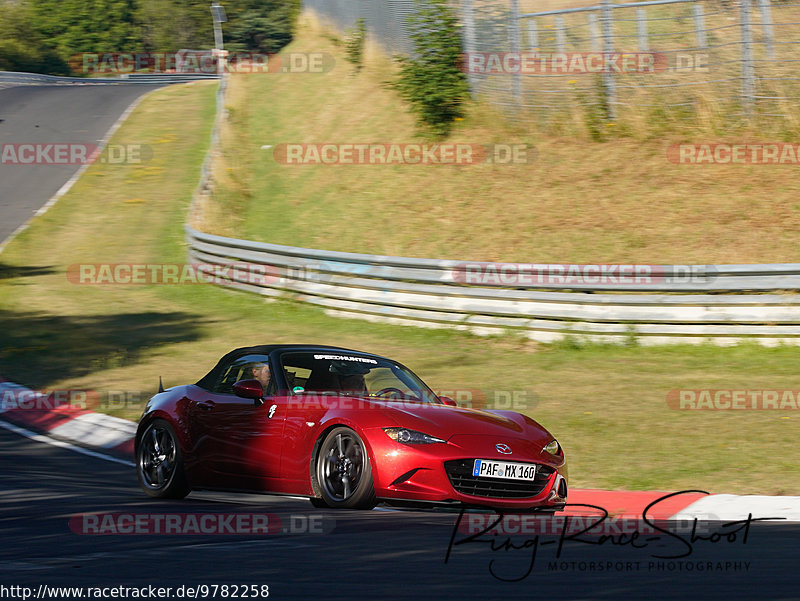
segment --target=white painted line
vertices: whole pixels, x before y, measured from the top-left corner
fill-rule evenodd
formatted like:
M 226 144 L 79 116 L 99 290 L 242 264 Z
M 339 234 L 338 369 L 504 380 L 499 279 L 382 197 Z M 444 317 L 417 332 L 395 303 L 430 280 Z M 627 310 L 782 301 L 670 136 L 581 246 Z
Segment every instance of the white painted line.
M 800 497 L 796 496 L 735 495 L 727 494 L 716 494 L 702 498 L 675 514 L 670 519 L 680 520 L 684 519 L 691 520 L 695 518 L 702 520 L 734 521 L 747 519 L 748 515 L 752 514 L 753 519 L 764 518 L 772 518 L 779 519 L 783 522 L 800 522 Z
M 73 440 L 94 447 L 111 448 L 129 441 L 135 437 L 137 427 L 136 423 L 118 418 L 97 413 L 85 413 L 50 430 L 48 434 Z
M 53 439 L 47 436 L 41 435 L 21 427 L 0 420 L 0 427 L 4 428 L 37 442 L 48 444 L 100 459 L 116 463 L 130 467 L 135 467 L 135 463 L 108 455 L 90 450 L 62 441 Z

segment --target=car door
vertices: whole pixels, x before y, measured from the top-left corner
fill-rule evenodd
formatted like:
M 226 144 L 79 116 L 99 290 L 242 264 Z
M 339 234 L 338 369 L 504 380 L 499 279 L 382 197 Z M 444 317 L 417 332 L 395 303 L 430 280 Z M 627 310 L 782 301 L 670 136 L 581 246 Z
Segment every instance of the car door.
M 233 391 L 233 383 L 243 379 L 251 379 L 254 366 L 270 365 L 269 357 L 264 355 L 249 355 L 236 359 L 222 369 L 212 391 L 203 390 L 196 397 L 190 410 L 190 422 L 194 435 L 196 456 L 210 476 L 208 485 L 235 488 L 266 490 L 265 481 L 279 477 L 280 463 L 280 439 L 282 435 L 284 412 L 278 412 L 276 404 L 272 400 L 275 386 L 269 385 L 261 402 L 239 397 Z
M 233 394 L 227 394 L 208 391 L 204 391 L 194 403 L 191 409 L 191 421 L 195 435 L 197 457 L 208 471 L 225 478 L 226 485 L 231 485 L 227 481 L 239 471 L 235 464 L 237 449 L 242 445 L 241 436 L 241 423 L 249 418 L 255 408 L 252 400 L 240 398 Z
M 235 473 L 251 482 L 252 487 L 267 491 L 279 492 L 283 490 L 281 483 L 281 456 L 284 439 L 284 432 L 287 414 L 286 396 L 273 395 L 264 397 L 263 406 L 250 406 L 249 411 L 240 413 L 235 424 L 236 434 L 231 436 L 232 443 L 229 449 L 232 467 Z

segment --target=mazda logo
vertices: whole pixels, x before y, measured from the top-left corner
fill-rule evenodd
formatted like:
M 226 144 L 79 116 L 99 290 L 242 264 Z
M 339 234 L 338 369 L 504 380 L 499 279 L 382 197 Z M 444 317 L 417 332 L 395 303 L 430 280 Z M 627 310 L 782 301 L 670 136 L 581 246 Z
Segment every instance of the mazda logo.
M 501 443 L 495 445 L 495 447 L 498 452 L 502 454 L 511 454 L 512 452 L 511 448 L 508 445 Z

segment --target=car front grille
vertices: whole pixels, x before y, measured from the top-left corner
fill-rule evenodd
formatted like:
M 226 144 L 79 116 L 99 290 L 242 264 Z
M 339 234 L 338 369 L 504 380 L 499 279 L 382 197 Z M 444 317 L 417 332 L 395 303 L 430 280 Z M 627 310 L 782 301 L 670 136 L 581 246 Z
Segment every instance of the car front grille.
M 541 493 L 555 470 L 547 466 L 538 464 L 534 481 L 513 480 L 481 477 L 473 476 L 474 459 L 458 459 L 444 462 L 445 470 L 452 485 L 457 492 L 468 495 L 489 498 L 508 499 L 533 497 Z

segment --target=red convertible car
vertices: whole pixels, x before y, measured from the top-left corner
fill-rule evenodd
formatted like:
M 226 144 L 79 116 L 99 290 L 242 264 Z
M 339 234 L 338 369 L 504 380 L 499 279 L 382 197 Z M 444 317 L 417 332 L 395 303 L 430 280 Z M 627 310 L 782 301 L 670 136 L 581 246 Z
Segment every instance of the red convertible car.
M 182 498 L 194 489 L 249 491 L 308 497 L 316 507 L 369 508 L 380 502 L 395 504 L 451 504 L 521 510 L 556 511 L 564 507 L 567 495 L 567 468 L 563 451 L 553 436 L 533 419 L 512 411 L 460 408 L 451 399 L 436 396 L 413 372 L 397 362 L 376 355 L 335 347 L 303 345 L 271 345 L 236 349 L 223 357 L 201 381 L 160 391 L 147 404 L 137 430 L 135 450 L 138 479 L 144 491 L 152 497 Z

